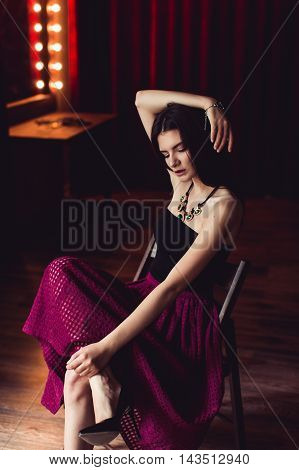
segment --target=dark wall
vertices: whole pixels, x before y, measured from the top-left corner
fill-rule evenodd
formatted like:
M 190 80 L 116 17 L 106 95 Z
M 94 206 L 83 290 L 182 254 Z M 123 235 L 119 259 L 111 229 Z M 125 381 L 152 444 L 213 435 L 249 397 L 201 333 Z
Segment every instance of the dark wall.
M 35 94 L 36 90 L 34 89 L 31 74 L 30 53 L 28 23 L 28 0 L 9 0 L 9 2 L 1 2 L 0 7 L 0 33 L 1 55 L 1 61 L 3 65 L 4 79 L 5 84 L 4 91 L 4 97 L 7 102 L 21 99 Z
M 0 255 L 0 259 L 3 260 L 6 256 L 10 256 L 9 248 L 13 247 L 14 243 L 14 232 L 13 228 L 15 211 L 15 200 L 14 185 L 12 175 L 11 161 L 8 143 L 8 133 L 4 99 L 3 74 L 3 70 L 0 62 L 0 163 L 0 212 L 1 216 L 0 231 L 0 244 L 1 248 Z

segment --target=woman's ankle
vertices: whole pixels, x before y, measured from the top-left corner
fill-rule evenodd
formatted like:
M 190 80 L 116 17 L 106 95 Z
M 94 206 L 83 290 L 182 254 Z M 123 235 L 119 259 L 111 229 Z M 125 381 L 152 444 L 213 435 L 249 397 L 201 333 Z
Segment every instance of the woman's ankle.
M 121 388 L 120 384 L 112 377 L 105 371 L 101 371 L 101 373 L 95 375 L 90 378 L 89 381 L 92 393 L 94 409 L 95 414 L 96 422 L 112 417 L 115 413 Z

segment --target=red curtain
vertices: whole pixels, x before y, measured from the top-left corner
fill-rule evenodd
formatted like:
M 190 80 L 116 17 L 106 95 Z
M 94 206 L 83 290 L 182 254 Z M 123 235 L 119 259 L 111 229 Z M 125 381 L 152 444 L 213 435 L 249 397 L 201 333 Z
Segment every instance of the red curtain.
M 124 113 L 132 112 L 136 91 L 140 89 L 155 89 L 177 90 L 214 96 L 230 108 L 228 112 L 234 126 L 236 139 L 235 152 L 242 169 L 244 184 L 248 193 L 293 196 L 298 194 L 297 181 L 298 159 L 296 150 L 298 87 L 298 55 L 296 51 L 299 27 L 297 2 L 293 0 L 103 0 L 91 0 L 87 3 L 76 0 L 76 33 L 78 37 L 78 73 L 72 75 L 72 85 L 77 94 L 76 104 L 81 110 Z

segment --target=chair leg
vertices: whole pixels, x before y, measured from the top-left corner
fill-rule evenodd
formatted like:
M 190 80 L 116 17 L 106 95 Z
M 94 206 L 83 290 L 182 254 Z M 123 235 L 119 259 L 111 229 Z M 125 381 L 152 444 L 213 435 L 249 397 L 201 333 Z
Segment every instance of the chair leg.
M 239 364 L 235 354 L 237 354 L 237 349 L 236 344 L 234 324 L 232 319 L 228 319 L 227 334 L 226 336 L 229 343 L 233 350 L 232 352 L 229 346 L 225 345 L 229 363 L 230 363 L 231 367 L 231 371 L 229 375 L 230 387 L 230 391 L 232 407 L 232 411 L 234 427 L 234 432 L 236 449 L 246 449 L 245 427 L 240 383 Z

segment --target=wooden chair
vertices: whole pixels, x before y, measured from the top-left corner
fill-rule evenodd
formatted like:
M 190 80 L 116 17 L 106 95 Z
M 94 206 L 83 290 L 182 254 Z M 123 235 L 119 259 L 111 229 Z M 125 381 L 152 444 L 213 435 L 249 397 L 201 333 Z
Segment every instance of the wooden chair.
M 235 443 L 236 449 L 246 449 L 245 431 L 243 409 L 241 392 L 239 370 L 234 322 L 231 316 L 236 302 L 238 298 L 243 284 L 250 266 L 250 262 L 246 260 L 241 260 L 239 264 L 225 263 L 215 282 L 214 298 L 219 308 L 219 317 L 223 339 L 222 343 L 224 374 L 229 380 L 231 405 L 232 407 L 232 419 L 218 412 L 218 416 L 233 423 Z M 145 277 L 156 254 L 157 245 L 153 234 L 132 281 L 136 281 Z M 217 300 L 222 297 L 221 301 Z

